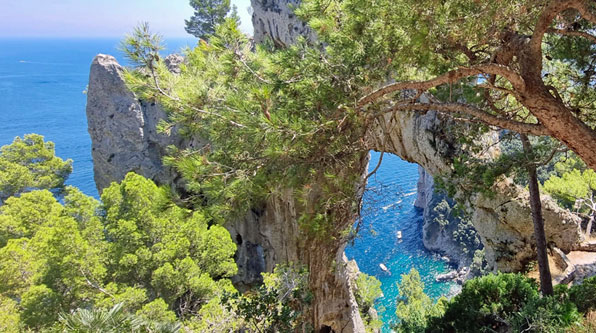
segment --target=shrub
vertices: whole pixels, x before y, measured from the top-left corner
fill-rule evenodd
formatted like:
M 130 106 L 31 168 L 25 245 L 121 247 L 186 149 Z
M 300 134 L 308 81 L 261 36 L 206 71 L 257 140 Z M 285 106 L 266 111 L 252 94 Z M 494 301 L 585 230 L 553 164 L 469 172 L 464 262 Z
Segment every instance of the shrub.
M 417 270 L 413 269 L 407 274 L 403 274 L 401 282 L 399 286 L 399 297 L 396 312 L 399 322 L 394 328 L 398 332 L 410 333 L 417 332 L 424 332 L 426 328 L 429 318 L 443 315 L 446 299 L 442 298 L 434 305 L 429 296 L 424 293 L 424 285 Z
M 585 313 L 591 310 L 596 310 L 596 276 L 589 278 L 584 280 L 582 284 L 571 287 L 569 291 L 569 298 L 577 307 L 580 312 Z
M 516 313 L 512 321 L 513 331 L 517 332 L 556 333 L 561 332 L 573 324 L 579 324 L 582 317 L 573 303 L 569 301 L 566 293 L 553 296 L 549 296 L 530 300 L 522 309 L 519 313 Z
M 427 331 L 434 332 L 470 332 L 503 331 L 511 328 L 512 315 L 521 311 L 526 304 L 537 301 L 540 297 L 536 283 L 531 279 L 518 274 L 501 274 L 489 275 L 470 280 L 462 287 L 462 292 L 448 303 L 444 316 L 431 319 Z

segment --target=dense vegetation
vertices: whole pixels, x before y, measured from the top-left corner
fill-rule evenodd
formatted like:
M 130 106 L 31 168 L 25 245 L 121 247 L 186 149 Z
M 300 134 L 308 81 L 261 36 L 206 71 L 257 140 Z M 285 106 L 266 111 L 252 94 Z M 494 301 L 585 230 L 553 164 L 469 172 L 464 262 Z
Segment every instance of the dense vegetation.
M 590 28 L 595 24 L 592 6 L 580 1 L 509 1 L 505 2 L 433 1 L 325 1 L 309 0 L 295 12 L 314 29 L 321 43 L 309 43 L 305 38 L 286 48 L 278 49 L 271 44 L 253 45 L 237 29 L 235 19 L 226 20 L 209 39 L 187 53 L 179 75 L 170 73 L 141 41 L 129 44 L 142 46 L 126 50 L 140 68 L 127 74 L 128 85 L 142 97 L 159 101 L 170 114 L 169 122 L 161 125 L 165 133 L 179 127 L 181 134 L 206 138 L 211 143 L 204 147 L 174 152 L 166 161 L 183 173 L 197 208 L 207 203 L 215 220 L 239 213 L 289 189 L 302 205 L 299 220 L 305 243 L 323 238 L 344 239 L 350 233 L 349 226 L 338 222 L 358 216 L 363 158 L 369 148 L 364 139 L 378 117 L 397 112 L 434 110 L 453 115 L 461 124 L 455 127 L 468 154 L 476 157 L 482 152 L 472 143 L 490 128 L 507 128 L 521 143 L 520 150 L 511 155 L 504 154 L 494 163 L 481 156 L 480 162 L 486 164 L 480 174 L 489 195 L 491 185 L 512 170 L 525 176 L 529 185 L 542 292 L 548 296 L 553 293 L 546 251 L 546 240 L 541 212 L 537 166 L 544 155 L 553 157 L 562 146 L 555 144 L 535 146 L 536 139 L 527 136 L 551 136 L 564 143 L 591 167 L 596 165 L 594 150 L 593 98 L 585 90 L 592 85 Z M 470 170 L 464 155 L 453 157 L 453 174 L 457 176 Z M 428 94 L 430 103 L 420 103 L 419 96 Z M 456 190 L 461 191 L 462 184 L 455 181 Z M 575 53 L 568 52 L 568 45 L 573 45 Z M 135 35 L 151 36 L 147 31 Z M 503 164 L 494 172 L 489 168 Z M 464 22 L 461 17 L 474 17 Z
M 596 309 L 596 276 L 586 280 L 580 285 L 576 285 L 569 288 L 565 285 L 558 285 L 553 296 L 541 296 L 535 281 L 519 274 L 492 274 L 470 280 L 464 284 L 461 293 L 449 300 L 441 298 L 434 304 L 423 291 L 424 286 L 416 270 L 402 276 L 402 281 L 399 286 L 400 296 L 396 314 L 400 322 L 394 328 L 399 332 L 551 332 L 592 332 L 596 327 L 596 323 L 585 320 L 583 315 Z
M 181 326 L 198 331 L 226 330 L 234 328 L 251 327 L 255 314 L 245 313 L 266 304 L 271 311 L 280 311 L 279 318 L 266 313 L 256 322 L 264 327 L 276 328 L 281 322 L 285 331 L 301 323 L 298 305 L 308 303 L 305 281 L 306 272 L 293 267 L 281 268 L 265 276 L 265 285 L 258 294 L 244 296 L 237 294 L 229 279 L 237 270 L 233 257 L 236 249 L 229 234 L 223 227 L 209 222 L 201 211 L 180 208 L 171 201 L 169 191 L 156 186 L 152 181 L 130 172 L 120 184 L 114 183 L 103 191 L 100 202 L 69 186 L 56 193 L 48 191 L 64 184 L 72 166 L 54 155 L 53 144 L 36 135 L 28 135 L 24 139 L 18 138 L 10 145 L 1 148 L 0 158 L 22 166 L 1 179 L 0 186 L 5 188 L 21 179 L 34 179 L 31 186 L 19 187 L 0 207 L 0 330 L 10 332 L 32 330 L 37 331 L 162 332 L 177 331 Z M 267 317 L 271 322 L 260 320 Z

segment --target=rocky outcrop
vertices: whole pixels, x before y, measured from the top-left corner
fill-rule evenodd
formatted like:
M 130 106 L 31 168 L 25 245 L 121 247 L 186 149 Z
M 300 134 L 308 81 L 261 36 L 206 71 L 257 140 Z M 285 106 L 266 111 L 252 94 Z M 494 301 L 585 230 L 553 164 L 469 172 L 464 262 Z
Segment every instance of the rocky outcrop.
M 476 251 L 482 250 L 483 246 L 477 233 L 469 217 L 456 211 L 455 206 L 455 202 L 445 194 L 435 190 L 434 181 L 433 177 L 421 167 L 419 165 L 419 179 L 417 185 L 417 198 L 414 204 L 415 206 L 424 210 L 423 215 L 422 235 L 424 247 L 431 251 L 438 252 L 446 256 L 450 262 L 456 264 L 461 271 L 472 263 Z
M 478 196 L 474 202 L 474 212 L 472 218 L 473 223 L 485 246 L 487 261 L 496 263 L 496 268 L 502 271 L 518 271 L 522 269 L 524 264 L 530 260 L 534 259 L 535 249 L 533 237 L 533 227 L 529 205 L 529 193 L 523 189 L 509 181 L 503 181 L 496 186 L 494 197 Z M 542 209 L 547 240 L 549 244 L 558 247 L 566 253 L 570 251 L 581 241 L 583 236 L 580 231 L 579 227 L 581 220 L 575 215 L 566 210 L 559 207 L 554 200 L 546 195 L 542 195 Z
M 294 9 L 300 5 L 301 0 L 251 0 L 253 12 L 252 19 L 254 30 L 254 38 L 255 42 L 260 43 L 270 38 L 276 46 L 283 47 L 295 43 L 298 37 L 303 36 L 312 41 L 316 40 L 315 35 L 306 23 L 298 19 L 294 13 Z
M 162 164 L 162 159 L 169 145 L 180 147 L 199 146 L 204 143 L 198 141 L 186 140 L 176 135 L 168 135 L 157 133 L 156 126 L 160 120 L 165 119 L 166 115 L 162 108 L 154 103 L 140 101 L 127 87 L 123 78 L 123 69 L 113 56 L 100 54 L 93 60 L 90 71 L 86 113 L 87 112 L 88 130 L 92 140 L 92 153 L 96 186 L 100 192 L 112 182 L 122 180 L 127 173 L 132 171 L 150 178 L 160 184 L 172 184 L 177 181 L 174 173 Z

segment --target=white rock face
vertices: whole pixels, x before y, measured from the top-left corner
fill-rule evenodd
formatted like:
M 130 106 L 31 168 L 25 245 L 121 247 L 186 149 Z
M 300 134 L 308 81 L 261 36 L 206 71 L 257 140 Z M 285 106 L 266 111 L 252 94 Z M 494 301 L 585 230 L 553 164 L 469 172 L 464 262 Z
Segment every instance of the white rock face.
M 93 61 L 91 66 L 87 99 L 87 111 L 88 130 L 92 140 L 92 154 L 94 165 L 94 175 L 97 188 L 100 192 L 112 182 L 122 180 L 127 173 L 132 171 L 153 179 L 160 184 L 173 184 L 175 176 L 172 172 L 162 165 L 162 158 L 168 145 L 174 145 L 180 147 L 187 147 L 191 145 L 201 145 L 201 142 L 191 142 L 175 135 L 169 136 L 157 133 L 156 126 L 158 122 L 166 117 L 165 113 L 158 105 L 141 101 L 128 90 L 123 79 L 123 69 L 113 56 L 99 54 Z
M 403 112 L 392 114 L 386 114 L 382 120 L 378 120 L 375 128 L 370 131 L 367 138 L 372 149 L 392 153 L 407 161 L 419 164 L 425 171 L 423 179 L 419 182 L 421 195 L 416 202 L 417 207 L 425 208 L 432 198 L 431 181 L 433 175 L 449 172 L 452 159 L 455 155 L 461 153 L 455 139 L 445 130 L 449 125 L 449 121 L 435 112 L 418 113 L 410 112 Z M 535 255 L 532 224 L 528 193 L 524 189 L 509 182 L 501 182 L 495 189 L 496 195 L 491 199 L 478 194 L 472 201 L 473 209 L 472 222 L 485 247 L 487 261 L 496 269 L 506 272 L 516 271 L 521 269 L 525 263 L 533 259 Z M 579 227 L 580 219 L 566 210 L 562 209 L 548 196 L 542 195 L 545 226 L 547 241 L 566 252 L 578 245 L 582 239 Z M 445 246 L 452 246 L 445 242 Z
M 294 9 L 300 4 L 301 0 L 251 0 L 253 12 L 252 19 L 254 30 L 254 38 L 255 42 L 260 43 L 269 38 L 273 41 L 275 45 L 282 47 L 295 43 L 298 37 L 303 36 L 312 41 L 317 39 L 308 25 L 298 19 L 294 13 Z

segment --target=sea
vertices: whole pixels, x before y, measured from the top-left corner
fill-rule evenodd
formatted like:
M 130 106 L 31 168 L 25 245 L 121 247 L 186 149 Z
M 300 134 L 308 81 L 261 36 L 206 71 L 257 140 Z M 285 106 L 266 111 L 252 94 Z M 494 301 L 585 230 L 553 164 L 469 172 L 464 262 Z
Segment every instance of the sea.
M 94 56 L 101 53 L 114 55 L 122 64 L 128 64 L 119 48 L 119 39 L 0 39 L 0 146 L 10 144 L 15 137 L 30 133 L 36 133 L 55 143 L 57 157 L 73 160 L 74 171 L 66 183 L 77 187 L 90 196 L 99 197 L 94 181 L 90 137 L 88 133 L 85 109 L 89 69 Z M 395 320 L 395 308 L 399 293 L 397 286 L 402 275 L 414 268 L 420 272 L 427 293 L 434 298 L 449 294 L 455 286 L 451 283 L 440 283 L 435 281 L 435 275 L 450 270 L 446 262 L 424 249 L 422 242 L 422 212 L 413 206 L 416 195 L 416 185 L 418 178 L 418 166 L 404 161 L 396 156 L 385 154 L 380 168 L 370 179 L 364 202 L 363 215 L 359 234 L 346 249 L 347 258 L 356 260 L 361 271 L 376 277 L 382 282 L 383 297 L 378 300 L 377 307 L 384 322 L 383 331 L 390 332 L 390 322 Z M 180 52 L 183 48 L 196 46 L 196 39 L 167 39 L 165 53 Z M 370 170 L 374 169 L 381 154 L 372 151 Z M 389 271 L 384 273 L 379 264 L 385 264 Z M 402 235 L 401 240 L 396 236 L 399 230 Z

